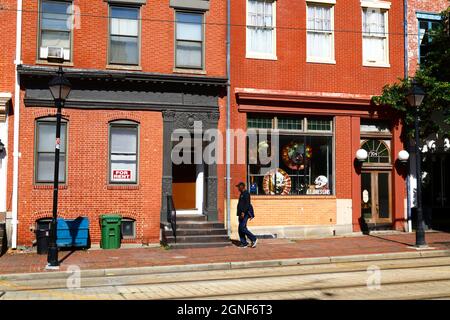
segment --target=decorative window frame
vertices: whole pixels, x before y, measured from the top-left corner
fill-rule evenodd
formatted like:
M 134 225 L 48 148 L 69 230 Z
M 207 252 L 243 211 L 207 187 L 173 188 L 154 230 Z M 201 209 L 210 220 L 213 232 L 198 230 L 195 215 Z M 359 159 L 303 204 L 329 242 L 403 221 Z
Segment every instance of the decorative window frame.
M 385 24 L 385 62 L 370 62 L 365 60 L 363 50 L 362 51 L 362 65 L 366 67 L 373 67 L 390 68 L 390 49 L 389 26 L 389 11 L 391 7 L 391 2 L 387 1 L 377 0 L 361 0 L 361 24 L 363 17 L 363 9 L 378 9 L 382 10 L 384 14 Z M 364 38 L 364 32 L 362 32 L 362 42 Z
M 319 6 L 329 7 L 331 11 L 330 15 L 331 17 L 331 55 L 330 59 L 324 59 L 313 57 L 308 56 L 308 42 L 306 39 L 306 58 L 307 56 L 306 63 L 336 64 L 335 51 L 335 11 L 334 9 L 336 2 L 335 0 L 306 0 L 306 31 L 308 35 L 308 26 L 307 28 L 308 20 L 308 3 L 313 4 Z
M 245 58 L 249 59 L 272 60 L 278 60 L 277 55 L 277 19 L 276 15 L 277 11 L 277 0 L 273 0 L 272 11 L 273 30 L 272 35 L 272 45 L 273 43 L 272 53 L 267 54 L 255 52 L 248 51 L 247 40 L 248 42 L 248 31 L 247 33 L 249 23 L 248 18 L 248 9 L 249 5 L 248 4 L 249 0 L 246 0 L 246 8 L 245 13 L 246 17 L 245 36 L 245 47 L 246 53 Z

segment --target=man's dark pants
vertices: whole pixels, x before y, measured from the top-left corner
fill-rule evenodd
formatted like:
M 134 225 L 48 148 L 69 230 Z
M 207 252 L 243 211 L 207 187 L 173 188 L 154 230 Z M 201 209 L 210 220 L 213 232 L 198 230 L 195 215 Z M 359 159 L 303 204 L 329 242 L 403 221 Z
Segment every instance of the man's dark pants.
M 240 240 L 242 245 L 248 245 L 248 243 L 246 239 L 246 235 L 250 240 L 250 241 L 254 242 L 256 241 L 256 237 L 247 229 L 247 223 L 249 218 L 249 214 L 245 214 L 244 218 L 239 220 L 239 234 Z

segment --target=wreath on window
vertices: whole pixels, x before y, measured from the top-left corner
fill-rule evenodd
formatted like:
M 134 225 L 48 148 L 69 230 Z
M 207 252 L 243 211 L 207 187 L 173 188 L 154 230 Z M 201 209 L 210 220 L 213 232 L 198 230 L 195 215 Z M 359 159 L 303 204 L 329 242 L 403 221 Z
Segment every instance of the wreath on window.
M 291 179 L 289 175 L 283 170 L 279 168 L 270 170 L 264 177 L 263 182 L 263 189 L 265 194 L 272 195 L 278 194 L 281 195 L 288 195 L 291 190 Z
M 305 151 L 305 144 L 301 142 L 295 141 L 291 141 L 282 148 L 281 156 L 284 163 L 287 167 L 293 170 L 303 170 L 305 165 L 305 159 L 308 160 L 312 157 L 312 150 L 311 146 L 307 145 Z

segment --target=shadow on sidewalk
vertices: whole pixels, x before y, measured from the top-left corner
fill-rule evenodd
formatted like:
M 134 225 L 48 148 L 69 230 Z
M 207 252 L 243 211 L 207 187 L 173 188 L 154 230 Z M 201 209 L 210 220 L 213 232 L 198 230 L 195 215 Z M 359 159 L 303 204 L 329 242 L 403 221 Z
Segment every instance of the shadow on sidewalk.
M 61 264 L 75 252 L 75 250 L 72 250 L 68 252 L 63 258 L 59 260 L 59 264 Z
M 381 236 L 377 235 L 370 234 L 366 234 L 367 236 L 375 238 L 386 241 L 391 242 L 408 246 L 412 246 L 415 244 L 413 243 L 409 243 L 396 240 L 392 239 L 385 238 Z

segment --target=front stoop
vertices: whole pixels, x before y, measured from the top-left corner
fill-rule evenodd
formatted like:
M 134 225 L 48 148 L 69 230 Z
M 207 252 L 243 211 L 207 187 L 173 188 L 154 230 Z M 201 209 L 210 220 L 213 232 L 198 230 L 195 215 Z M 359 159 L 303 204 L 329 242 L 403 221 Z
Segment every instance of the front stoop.
M 224 224 L 217 221 L 207 221 L 207 217 L 203 215 L 177 215 L 177 234 L 176 242 L 170 225 L 168 224 L 164 225 L 163 234 L 163 242 L 173 248 L 194 248 L 217 247 L 223 247 L 231 245 L 230 239 L 227 234 L 227 230 L 224 228 Z

